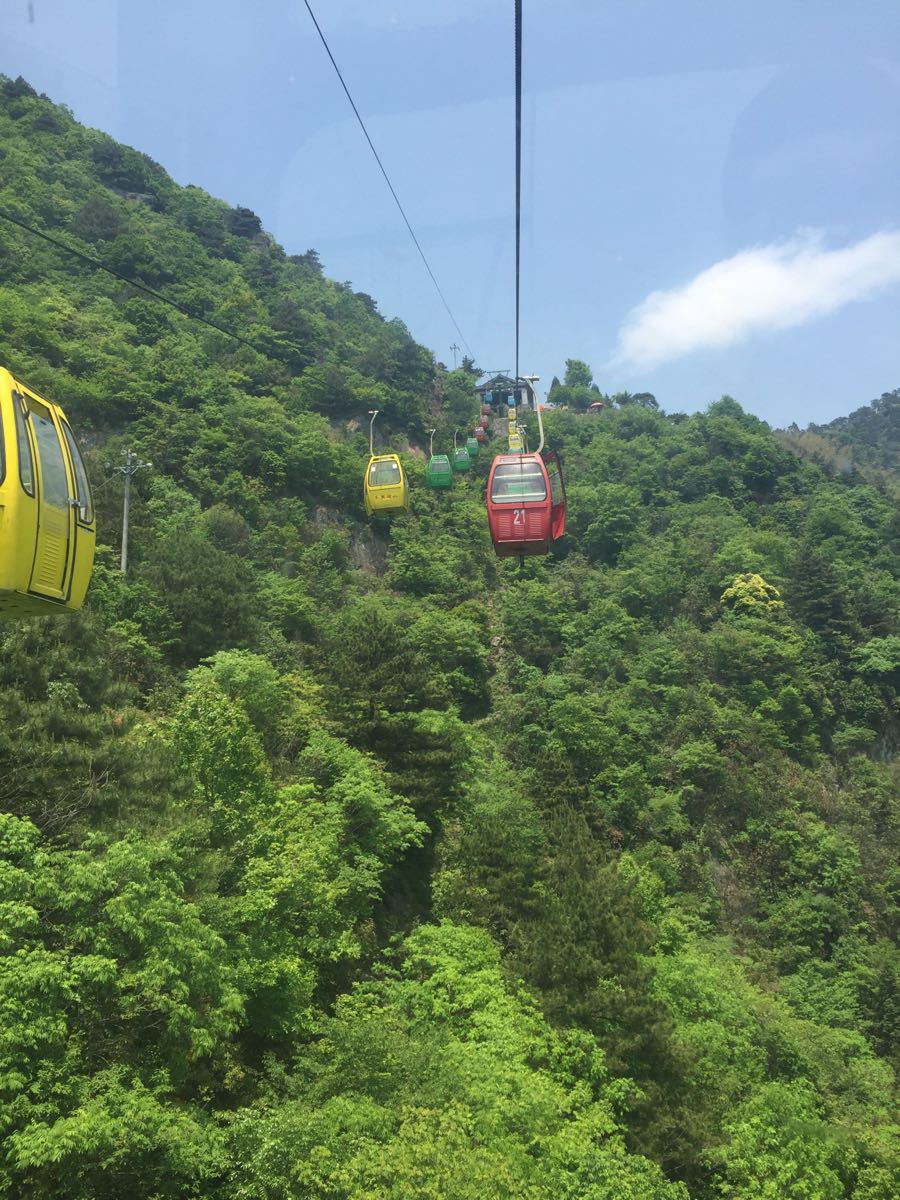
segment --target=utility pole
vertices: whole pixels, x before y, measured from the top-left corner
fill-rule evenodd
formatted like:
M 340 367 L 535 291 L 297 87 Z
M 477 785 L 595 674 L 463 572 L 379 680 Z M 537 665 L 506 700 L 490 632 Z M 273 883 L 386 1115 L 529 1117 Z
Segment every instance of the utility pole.
M 152 467 L 152 463 L 143 461 L 129 448 L 125 453 L 124 464 L 115 467 L 115 470 L 123 474 L 125 481 L 124 495 L 120 568 L 123 575 L 127 574 L 130 499 L 132 478 L 140 469 Z
M 454 342 L 450 348 L 453 354 L 454 360 L 454 371 L 457 367 L 457 355 L 460 349 L 460 347 Z

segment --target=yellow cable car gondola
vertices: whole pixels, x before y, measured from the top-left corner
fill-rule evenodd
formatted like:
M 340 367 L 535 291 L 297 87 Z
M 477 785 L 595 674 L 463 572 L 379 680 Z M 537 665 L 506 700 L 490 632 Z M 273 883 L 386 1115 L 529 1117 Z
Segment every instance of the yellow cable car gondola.
M 371 412 L 369 444 L 370 454 L 364 479 L 364 503 L 367 516 L 405 511 L 408 509 L 409 497 L 406 476 L 398 455 L 394 454 L 375 455 L 373 448 L 373 424 L 379 410 Z
M 14 379 L 10 372 L 0 366 L 0 616 L 56 613 L 80 609 L 89 583 L 94 557 L 96 525 L 87 472 L 75 438 L 62 410 Z

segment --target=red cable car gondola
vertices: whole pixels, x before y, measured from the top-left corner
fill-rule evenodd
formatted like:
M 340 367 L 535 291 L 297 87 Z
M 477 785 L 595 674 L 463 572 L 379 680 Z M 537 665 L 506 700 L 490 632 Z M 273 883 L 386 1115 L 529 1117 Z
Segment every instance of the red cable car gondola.
M 479 424 L 481 428 L 485 430 L 489 428 L 490 420 L 489 416 L 483 416 L 479 420 Z
M 474 437 L 479 444 L 484 443 L 487 439 L 487 434 L 484 428 L 479 426 L 474 429 Z
M 491 406 L 487 404 L 482 406 L 482 415 L 489 418 L 492 416 L 493 410 Z
M 495 553 L 501 557 L 547 554 L 554 540 L 562 536 L 565 530 L 566 510 L 565 488 L 559 459 L 555 452 L 544 454 L 508 454 L 495 457 L 490 470 L 487 486 L 487 503 L 490 531 Z

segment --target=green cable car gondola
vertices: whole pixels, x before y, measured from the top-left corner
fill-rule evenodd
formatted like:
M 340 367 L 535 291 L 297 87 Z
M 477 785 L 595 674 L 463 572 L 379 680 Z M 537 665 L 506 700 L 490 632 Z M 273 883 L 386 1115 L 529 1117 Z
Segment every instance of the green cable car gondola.
M 477 439 L 474 436 L 467 438 L 466 445 L 470 459 L 477 459 L 480 447 Z
M 448 455 L 432 455 L 429 460 L 426 467 L 426 487 L 433 489 L 448 489 L 452 487 L 453 479 L 453 469 Z
M 457 432 L 454 432 L 454 449 L 452 461 L 453 471 L 461 473 L 469 470 L 471 466 L 471 458 L 467 447 L 457 445 Z
M 449 456 L 445 455 L 435 455 L 433 448 L 434 429 L 428 431 L 430 435 L 430 456 L 426 466 L 425 480 L 427 489 L 448 489 L 452 487 L 453 479 L 453 470 Z

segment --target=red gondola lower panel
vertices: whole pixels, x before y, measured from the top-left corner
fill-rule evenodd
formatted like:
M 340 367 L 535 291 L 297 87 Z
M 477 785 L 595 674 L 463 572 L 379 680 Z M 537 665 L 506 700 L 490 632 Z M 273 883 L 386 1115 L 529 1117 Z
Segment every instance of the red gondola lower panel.
M 546 535 L 547 522 L 545 512 L 537 508 L 514 507 L 503 510 L 499 509 L 491 523 L 491 532 L 495 550 L 499 556 L 536 555 L 543 555 L 549 552 L 549 540 Z

